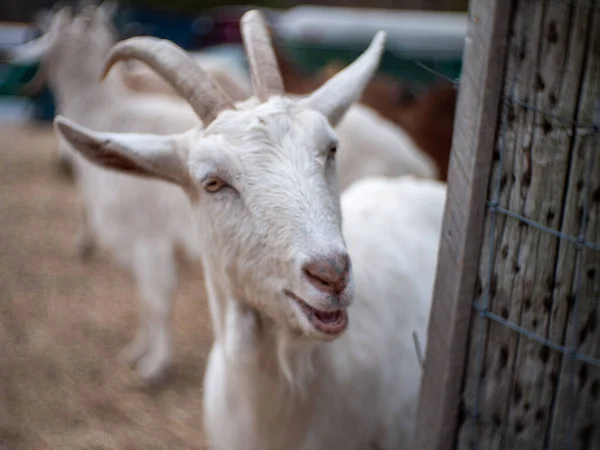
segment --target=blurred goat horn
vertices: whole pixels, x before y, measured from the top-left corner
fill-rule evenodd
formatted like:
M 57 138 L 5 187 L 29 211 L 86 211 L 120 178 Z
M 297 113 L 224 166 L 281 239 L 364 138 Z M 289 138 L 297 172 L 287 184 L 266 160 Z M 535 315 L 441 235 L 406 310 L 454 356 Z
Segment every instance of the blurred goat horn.
M 284 92 L 284 85 L 273 48 L 268 27 L 262 13 L 257 10 L 250 10 L 243 15 L 240 22 L 242 38 L 249 65 L 254 93 L 263 102 L 273 95 L 282 95 Z
M 221 89 L 184 50 L 170 41 L 151 37 L 144 36 L 126 39 L 114 45 L 106 58 L 102 78 L 108 73 L 113 65 L 122 60 L 135 59 L 145 63 L 163 77 L 190 105 L 206 126 L 214 120 L 221 111 L 234 108 L 233 101 Z

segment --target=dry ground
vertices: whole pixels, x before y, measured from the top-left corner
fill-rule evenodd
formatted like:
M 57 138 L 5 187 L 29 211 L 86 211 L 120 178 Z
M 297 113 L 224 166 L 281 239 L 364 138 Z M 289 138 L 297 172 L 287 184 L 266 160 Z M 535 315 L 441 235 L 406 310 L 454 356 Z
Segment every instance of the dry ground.
M 49 128 L 7 126 L 0 126 L 0 450 L 58 449 L 181 450 L 205 448 L 201 412 L 203 372 L 212 334 L 202 283 L 196 268 L 184 267 L 181 272 L 173 321 L 175 360 L 169 377 L 161 387 L 144 386 L 135 373 L 116 359 L 119 350 L 132 337 L 137 320 L 137 300 L 134 282 L 106 255 L 98 252 L 85 262 L 76 256 L 74 240 L 77 228 L 77 193 L 74 185 L 57 171 L 54 135 Z

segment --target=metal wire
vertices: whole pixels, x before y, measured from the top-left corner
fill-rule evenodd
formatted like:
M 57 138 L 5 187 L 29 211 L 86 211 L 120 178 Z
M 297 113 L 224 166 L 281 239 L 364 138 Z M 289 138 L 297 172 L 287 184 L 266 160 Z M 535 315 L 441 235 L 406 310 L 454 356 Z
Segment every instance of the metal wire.
M 487 204 L 488 208 L 498 213 L 508 216 L 539 230 L 552 235 L 558 238 L 574 244 L 574 245 L 598 251 L 600 251 L 600 243 L 593 243 L 586 240 L 585 237 L 579 236 L 576 237 L 546 226 L 512 211 L 511 211 L 499 206 L 498 201 L 488 201 Z
M 483 317 L 502 325 L 516 332 L 529 339 L 537 342 L 551 349 L 561 353 L 570 359 L 586 363 L 596 367 L 600 368 L 600 359 L 587 355 L 579 353 L 572 347 L 558 344 L 548 339 L 498 315 L 488 310 L 484 310 L 475 302 L 472 307 Z
M 443 79 L 454 85 L 456 87 L 458 87 L 459 81 L 459 79 L 455 78 L 449 77 L 419 61 L 414 61 L 417 66 L 430 73 L 437 76 L 438 78 Z

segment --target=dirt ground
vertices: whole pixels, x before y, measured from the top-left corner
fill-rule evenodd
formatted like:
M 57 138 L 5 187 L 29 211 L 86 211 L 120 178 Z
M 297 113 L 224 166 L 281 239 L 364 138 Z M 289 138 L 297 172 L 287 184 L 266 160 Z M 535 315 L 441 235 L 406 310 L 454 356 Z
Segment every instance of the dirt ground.
M 158 387 L 145 386 L 132 370 L 117 360 L 117 354 L 133 335 L 137 320 L 137 300 L 135 287 L 129 276 L 114 264 L 109 256 L 101 252 L 84 261 L 77 256 L 75 250 L 77 192 L 72 182 L 57 170 L 54 135 L 49 127 L 0 126 L 0 450 L 74 449 L 171 450 L 206 449 L 202 428 L 202 383 L 205 360 L 211 343 L 212 333 L 203 287 L 197 268 L 182 267 L 173 320 L 174 364 L 167 379 Z

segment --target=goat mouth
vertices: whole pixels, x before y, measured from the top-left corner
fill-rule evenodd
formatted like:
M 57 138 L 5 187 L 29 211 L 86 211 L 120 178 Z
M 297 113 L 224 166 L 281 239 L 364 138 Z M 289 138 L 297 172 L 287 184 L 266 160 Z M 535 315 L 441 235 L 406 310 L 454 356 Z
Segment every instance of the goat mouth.
M 309 320 L 312 326 L 318 331 L 331 336 L 339 335 L 347 328 L 348 322 L 348 317 L 346 309 L 340 309 L 332 311 L 324 311 L 314 308 L 292 292 L 288 290 L 284 290 L 284 293 L 298 304 Z

